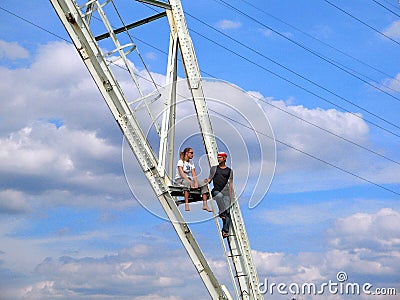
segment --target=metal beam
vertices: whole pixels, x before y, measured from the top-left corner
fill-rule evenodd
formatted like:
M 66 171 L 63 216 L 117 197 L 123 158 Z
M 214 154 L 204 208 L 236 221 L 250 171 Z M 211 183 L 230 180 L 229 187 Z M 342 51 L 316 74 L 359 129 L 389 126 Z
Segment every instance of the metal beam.
M 136 1 L 145 3 L 160 7 L 161 8 L 167 9 L 171 9 L 171 8 L 170 4 L 163 2 L 155 0 L 136 0 Z
M 141 20 L 130 24 L 126 26 L 121 27 L 117 29 L 113 30 L 114 34 L 118 34 L 134 28 L 148 23 L 166 16 L 166 12 L 162 12 L 160 13 L 147 18 Z M 106 38 L 110 37 L 110 33 L 107 32 L 107 33 L 102 34 L 95 37 L 95 40 L 98 41 L 102 40 Z

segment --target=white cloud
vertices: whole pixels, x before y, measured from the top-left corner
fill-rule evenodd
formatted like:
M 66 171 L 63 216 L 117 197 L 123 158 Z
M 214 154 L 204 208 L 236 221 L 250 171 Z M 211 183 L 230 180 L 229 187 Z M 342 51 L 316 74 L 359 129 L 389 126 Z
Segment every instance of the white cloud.
M 398 183 L 399 177 L 394 175 L 400 172 L 399 166 L 372 153 L 365 150 L 365 148 L 378 153 L 384 154 L 383 150 L 378 148 L 371 142 L 370 129 L 367 123 L 362 119 L 362 115 L 358 113 L 341 112 L 335 109 L 307 108 L 300 105 L 296 106 L 287 104 L 283 101 L 268 100 L 271 105 L 263 105 L 267 115 L 272 125 L 277 142 L 277 167 L 274 179 L 274 191 L 287 192 L 317 190 L 325 190 L 334 188 L 365 184 L 368 180 L 377 184 Z M 363 177 L 365 180 L 356 177 Z
M 273 31 L 269 29 L 260 29 L 260 32 L 264 35 L 262 36 L 269 37 L 273 35 Z
M 285 253 L 281 253 L 277 252 L 273 253 L 262 252 L 253 250 L 252 252 L 258 272 L 262 274 L 268 273 L 271 277 L 277 275 L 281 276 L 283 275 L 288 276 L 292 275 L 295 271 L 289 266 L 288 259 L 285 255 Z
M 398 91 L 400 91 L 400 74 L 397 74 L 394 78 L 390 78 L 383 80 L 383 83 L 384 87 L 382 88 L 388 87 L 393 90 Z M 389 89 L 388 90 L 389 92 Z
M 396 38 L 400 37 L 400 21 L 395 21 L 382 31 L 384 34 L 392 38 Z
M 146 58 L 150 60 L 156 60 L 158 58 L 156 54 L 157 53 L 151 52 L 147 52 L 146 54 Z
M 21 282 L 16 286 L 6 286 L 4 293 L 12 295 L 14 300 L 29 297 L 33 299 L 51 299 L 58 295 L 60 299 L 91 299 L 95 297 L 117 297 L 121 299 L 158 299 L 162 295 L 167 299 L 186 299 L 195 293 L 197 299 L 207 299 L 206 291 L 183 249 L 173 250 L 168 248 L 168 243 L 157 242 L 151 246 L 137 242 L 133 247 L 124 249 L 114 253 L 101 256 L 76 258 L 69 256 L 46 258 L 36 267 L 28 282 Z M 399 244 L 392 244 L 393 240 L 398 238 L 399 212 L 389 208 L 384 208 L 374 213 L 364 214 L 357 213 L 337 221 L 328 234 L 328 238 L 333 241 L 339 239 L 343 241 L 339 246 L 335 243 L 327 243 L 326 252 L 306 253 L 295 253 L 252 251 L 261 283 L 266 279 L 270 283 L 314 283 L 318 285 L 329 281 L 337 282 L 336 276 L 339 271 L 347 272 L 348 282 L 365 283 L 366 279 L 376 287 L 399 287 L 396 278 L 399 271 L 400 261 Z M 209 262 L 221 282 L 229 281 L 225 265 L 222 261 L 208 258 Z M 384 245 L 392 243 L 391 247 L 384 249 L 375 248 L 374 243 L 377 238 Z M 362 236 L 364 247 L 360 243 L 358 235 Z M 336 299 L 327 294 L 324 299 Z M 270 299 L 278 299 L 276 294 Z
M 242 26 L 243 25 L 239 22 L 237 22 L 230 20 L 225 19 L 223 20 L 222 20 L 217 23 L 217 27 L 221 29 L 236 29 Z
M 56 297 L 60 299 L 93 299 L 93 297 L 117 297 L 121 299 L 187 299 L 192 295 L 196 295 L 196 299 L 207 299 L 208 295 L 196 272 L 183 250 L 169 250 L 159 244 L 159 251 L 154 251 L 151 247 L 139 244 L 131 248 L 123 250 L 118 253 L 96 258 L 90 257 L 74 258 L 66 256 L 55 259 L 48 257 L 35 268 L 33 281 L 14 290 L 14 299 L 52 299 Z
M 7 42 L 3 40 L 0 40 L 0 59 L 6 58 L 11 60 L 24 59 L 29 58 L 29 52 L 18 44 L 19 43 L 13 42 Z
M 400 249 L 400 234 L 398 230 L 400 223 L 400 212 L 394 210 L 390 208 L 380 209 L 376 214 L 358 213 L 346 218 L 344 218 L 337 220 L 335 227 L 330 230 L 331 242 L 338 248 L 350 248 L 363 249 L 372 245 L 374 249 L 379 249 L 380 251 L 391 252 L 391 251 Z
M 95 132 L 71 130 L 65 126 L 58 128 L 52 124 L 40 122 L 36 122 L 30 126 L 24 128 L 17 132 L 11 134 L 6 138 L 0 140 L 0 159 L 1 163 L 0 172 L 0 176 L 4 177 L 9 176 L 32 176 L 42 178 L 47 178 L 47 183 L 58 181 L 60 187 L 64 184 L 72 183 L 77 186 L 88 187 L 97 185 L 107 178 L 102 179 L 110 170 L 102 168 L 113 162 L 118 161 L 120 150 L 117 145 L 111 145 L 104 139 L 98 137 Z M 103 167 L 98 165 L 98 161 L 102 161 Z M 42 184 L 42 188 L 46 189 L 46 184 Z M 49 184 L 48 189 L 55 187 Z
M 27 218 L 27 223 L 45 219 L 47 210 L 60 207 L 110 210 L 114 212 L 134 208 L 139 205 L 129 192 L 122 170 L 121 157 L 121 149 L 122 135 L 73 46 L 62 41 L 39 46 L 32 64 L 28 67 L 11 69 L 1 68 L 0 73 L 2 79 L 0 91 L 1 98 L 6 100 L 0 102 L 2 125 L 0 131 L 0 180 L 1 184 L 0 209 L 3 214 L 20 214 Z M 3 233 L 2 239 L 16 232 L 11 228 Z M 44 253 L 39 250 L 31 254 L 38 257 Z M 17 247 L 24 248 L 22 240 Z M 23 82 L 23 88 L 16 88 Z M 21 227 L 23 232 L 29 227 Z
M 297 117 L 288 116 L 284 117 L 282 112 L 270 106 L 266 106 L 266 112 L 271 121 L 275 135 L 277 139 L 286 142 L 295 148 L 323 159 L 329 157 L 329 161 L 336 162 L 343 159 L 343 153 L 348 152 L 350 147 L 344 143 L 338 136 L 362 145 L 366 145 L 369 140 L 369 127 L 363 119 L 358 117 L 359 115 L 346 112 L 341 112 L 334 109 L 324 110 L 319 108 L 311 109 L 301 106 L 293 106 L 287 105 L 282 101 L 271 101 L 272 105 Z M 293 163 L 291 155 L 298 157 L 303 155 L 298 152 L 286 148 L 283 159 L 286 161 L 290 158 L 290 164 Z M 335 134 L 336 136 L 323 131 L 307 123 L 308 122 L 317 125 L 317 126 Z M 286 147 L 277 144 L 281 149 Z M 356 147 L 353 151 L 357 151 Z
M 2 162 L 1 167 L 1 172 L 19 172 L 23 174 L 41 175 L 46 172 L 54 173 L 55 169 L 59 169 L 60 172 L 68 171 L 73 169 L 73 163 L 70 158 L 64 156 L 62 152 L 57 151 L 58 149 L 54 148 L 50 145 L 46 145 L 47 141 L 34 136 L 36 132 L 33 132 L 33 127 L 26 127 L 18 132 L 12 134 L 6 139 L 0 140 L 1 153 L 0 158 Z M 49 138 L 52 144 L 55 135 L 46 136 L 46 133 L 44 139 Z M 45 125 L 45 127 L 54 127 L 50 125 Z
M 367 281 L 373 284 L 374 288 L 381 287 L 394 287 L 399 288 L 398 275 L 400 271 L 400 237 L 399 232 L 400 212 L 390 208 L 383 208 L 373 213 L 356 213 L 344 218 L 339 218 L 327 233 L 328 241 L 325 252 L 291 254 L 280 252 L 269 253 L 253 250 L 253 255 L 261 282 L 266 278 L 271 283 L 311 283 L 319 284 L 330 280 L 337 282 L 336 276 L 338 272 L 346 272 L 348 277 L 347 282 L 355 282 L 361 285 Z
M 0 214 L 20 214 L 28 212 L 30 210 L 30 206 L 29 205 L 25 199 L 23 193 L 18 191 L 7 189 L 9 190 L 6 190 L 0 191 Z
M 6 135 L 30 125 L 37 120 L 59 120 L 71 128 L 82 128 L 94 130 L 111 130 L 113 124 L 104 102 L 100 102 L 101 97 L 88 73 L 72 45 L 61 42 L 42 45 L 37 49 L 37 54 L 31 66 L 24 68 L 10 69 L 0 68 L 0 75 L 2 79 L 0 93 L 1 98 L 7 100 L 0 103 L 4 124 L 0 131 L 0 135 Z M 23 82 L 23 88 L 20 87 Z

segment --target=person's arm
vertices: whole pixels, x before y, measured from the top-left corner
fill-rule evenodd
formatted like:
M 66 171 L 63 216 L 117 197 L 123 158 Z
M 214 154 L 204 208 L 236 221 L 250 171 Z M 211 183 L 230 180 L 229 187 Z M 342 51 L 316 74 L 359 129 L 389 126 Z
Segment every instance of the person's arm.
M 191 181 L 184 171 L 183 172 L 183 168 L 182 166 L 178 166 L 178 168 L 179 174 L 182 179 L 187 180 L 190 184 L 191 182 Z
M 216 172 L 216 166 L 214 166 L 210 168 L 210 172 L 208 178 L 205 179 L 204 182 L 209 183 L 212 181 L 214 176 Z
M 193 186 L 191 187 L 196 188 L 198 187 L 198 182 L 197 175 L 194 167 L 193 169 L 192 167 L 192 171 L 191 171 L 194 182 L 193 181 Z
M 233 171 L 231 168 L 230 175 L 228 182 L 229 180 L 229 188 L 230 204 L 234 203 L 233 202 Z

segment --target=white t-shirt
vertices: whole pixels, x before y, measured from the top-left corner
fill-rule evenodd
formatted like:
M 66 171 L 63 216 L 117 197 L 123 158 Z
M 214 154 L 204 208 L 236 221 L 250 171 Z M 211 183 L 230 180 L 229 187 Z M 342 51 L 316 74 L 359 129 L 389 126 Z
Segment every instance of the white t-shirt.
M 183 168 L 183 172 L 190 178 L 192 178 L 192 170 L 195 169 L 195 166 L 191 160 L 187 161 L 182 161 L 184 160 L 179 159 L 176 170 L 176 175 L 175 179 L 177 179 L 181 178 L 178 167 L 182 167 Z

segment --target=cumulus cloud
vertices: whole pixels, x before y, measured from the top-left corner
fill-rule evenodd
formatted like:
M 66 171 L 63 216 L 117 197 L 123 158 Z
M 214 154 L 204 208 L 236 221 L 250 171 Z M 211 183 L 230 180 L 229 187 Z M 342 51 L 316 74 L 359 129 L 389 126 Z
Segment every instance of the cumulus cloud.
M 33 64 L 26 68 L 8 69 L 0 69 L 3 79 L 0 93 L 2 98 L 7 100 L 0 103 L 4 124 L 0 131 L 0 175 L 4 187 L 30 193 L 48 193 L 53 190 L 66 191 L 74 194 L 107 193 L 124 201 L 128 198 L 126 185 L 121 168 L 121 148 L 122 136 L 87 72 L 72 45 L 60 42 L 39 46 Z M 24 89 L 13 88 L 24 81 Z M 107 198 L 104 194 L 101 198 Z
M 106 107 L 91 78 L 72 45 L 62 42 L 56 42 L 39 46 L 33 63 L 27 67 L 12 69 L 0 68 L 0 75 L 3 79 L 0 85 L 0 96 L 6 100 L 0 103 L 4 125 L 0 130 L 0 135 L 6 136 L 27 126 L 38 120 L 56 120 L 61 124 L 66 124 L 71 128 L 91 130 L 99 130 L 101 135 L 105 131 L 111 131 L 114 125 Z M 22 82 L 24 88 L 20 88 Z
M 49 257 L 37 265 L 29 282 L 21 281 L 18 285 L 6 286 L 4 290 L 5 295 L 13 295 L 12 299 L 51 299 L 55 297 L 62 299 L 90 299 L 101 294 L 104 297 L 117 297 L 121 299 L 162 299 L 186 299 L 195 293 L 197 299 L 207 299 L 208 297 L 193 267 L 182 249 L 176 250 L 168 249 L 168 243 L 156 243 L 158 251 L 153 251 L 155 245 L 137 244 L 130 248 L 123 249 L 115 253 L 102 256 L 76 258 L 71 256 Z M 330 281 L 337 282 L 337 272 L 347 272 L 349 282 L 360 283 L 371 282 L 374 287 L 399 287 L 396 278 L 399 271 L 400 259 L 397 228 L 400 220 L 400 212 L 389 208 L 384 208 L 374 213 L 356 213 L 336 221 L 328 232 L 328 242 L 325 252 L 305 252 L 295 253 L 252 251 L 261 283 L 276 283 L 295 284 L 312 283 L 318 285 Z M 226 265 L 220 261 L 210 258 L 209 263 L 222 282 L 229 280 L 225 271 Z M 387 249 L 374 247 L 377 241 L 383 246 L 391 245 Z M 272 299 L 279 299 L 279 295 L 275 291 L 275 295 L 268 295 Z M 325 294 L 324 298 L 329 299 L 333 295 Z
M 326 252 L 311 253 L 303 252 L 292 254 L 277 252 L 272 253 L 257 251 L 252 251 L 261 280 L 266 277 L 272 283 L 303 283 L 312 282 L 317 284 L 329 281 L 337 282 L 336 276 L 338 272 L 347 272 L 348 282 L 354 282 L 362 284 L 369 281 L 375 287 L 392 287 L 399 288 L 398 279 L 400 260 L 400 238 L 398 230 L 400 219 L 400 212 L 391 208 L 383 208 L 373 213 L 355 213 L 343 218 L 339 218 L 327 232 L 327 238 Z
M 96 258 L 91 257 L 75 258 L 68 256 L 53 258 L 49 257 L 43 260 L 34 270 L 34 280 L 14 291 L 14 299 L 52 299 L 56 297 L 60 299 L 93 299 L 93 297 L 117 297 L 121 299 L 187 299 L 192 295 L 196 295 L 196 299 L 207 299 L 208 297 L 198 276 L 182 249 L 178 250 L 169 250 L 159 244 L 159 251 L 153 252 L 153 248 L 139 243 L 134 247 L 122 250 L 118 253 Z
M 71 130 L 65 126 L 59 128 L 49 123 L 38 122 L 11 134 L 6 138 L 0 140 L 0 159 L 2 163 L 0 169 L 0 175 L 7 183 L 16 187 L 22 188 L 16 177 L 24 178 L 25 189 L 31 186 L 27 178 L 31 178 L 32 185 L 38 182 L 34 178 L 42 178 L 47 184 L 41 184 L 41 188 L 36 185 L 35 190 L 61 189 L 66 184 L 84 188 L 95 189 L 98 184 L 102 182 L 111 170 L 104 167 L 118 161 L 120 148 L 116 145 L 111 145 L 105 140 L 97 136 L 95 132 Z M 5 179 L 12 176 L 16 180 L 12 183 Z M 104 162 L 99 167 L 98 160 Z M 107 185 L 102 186 L 107 189 Z
M 295 148 L 295 151 L 278 143 L 278 147 L 282 150 L 283 157 L 283 162 L 290 160 L 289 164 L 283 166 L 295 168 L 297 164 L 293 164 L 293 155 L 298 161 L 299 156 L 303 156 L 302 152 L 311 154 L 323 159 L 328 158 L 331 162 L 336 163 L 343 159 L 343 153 L 348 152 L 351 147 L 345 144 L 338 136 L 362 145 L 366 145 L 369 140 L 369 128 L 365 121 L 359 115 L 346 112 L 341 112 L 335 109 L 324 110 L 319 108 L 310 109 L 299 105 L 298 106 L 288 105 L 282 101 L 271 101 L 272 107 L 266 105 L 266 111 L 271 121 L 277 139 L 286 142 Z M 288 112 L 292 117 L 282 118 L 282 111 Z M 314 124 L 326 130 L 325 133 L 315 126 L 311 126 L 309 123 Z M 359 150 L 354 147 L 353 152 Z M 287 130 L 292 127 L 295 130 Z M 334 135 L 327 133 L 332 132 Z M 326 147 L 329 143 L 330 147 Z
M 12 60 L 23 59 L 29 58 L 29 52 L 24 48 L 17 43 L 15 42 L 7 42 L 3 40 L 0 40 L 0 59 L 8 59 Z
M 334 226 L 328 232 L 329 241 L 331 248 L 326 254 L 327 269 L 339 269 L 346 270 L 352 277 L 365 278 L 375 278 L 374 286 L 381 285 L 390 286 L 399 288 L 398 283 L 398 275 L 400 271 L 400 236 L 397 229 L 400 221 L 400 212 L 391 208 L 383 208 L 375 213 L 357 213 L 345 218 L 338 219 Z
M 394 210 L 390 208 L 380 209 L 376 214 L 358 213 L 346 218 L 339 219 L 336 223 L 334 228 L 330 230 L 331 242 L 336 247 L 340 249 L 345 248 L 356 248 L 358 249 L 373 248 L 379 251 L 389 252 L 398 250 L 400 247 L 400 234 L 398 230 L 400 223 L 400 212 Z
M 365 148 L 383 154 L 382 149 L 377 148 L 371 141 L 370 128 L 359 113 L 342 112 L 335 109 L 308 108 L 300 105 L 292 105 L 282 100 L 265 99 L 258 97 L 259 99 L 267 102 L 271 105 L 262 104 L 271 123 L 277 142 L 277 157 L 278 161 L 274 181 L 274 187 L 279 191 L 291 192 L 295 191 L 324 190 L 340 187 L 365 184 L 369 181 L 379 184 L 386 183 L 398 183 L 398 177 L 394 175 L 400 171 L 400 167 L 385 159 L 380 158 L 374 154 L 365 150 Z M 364 180 L 356 177 L 361 176 Z

